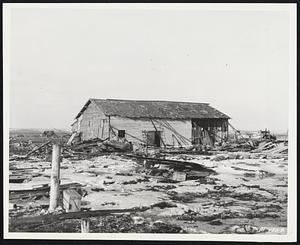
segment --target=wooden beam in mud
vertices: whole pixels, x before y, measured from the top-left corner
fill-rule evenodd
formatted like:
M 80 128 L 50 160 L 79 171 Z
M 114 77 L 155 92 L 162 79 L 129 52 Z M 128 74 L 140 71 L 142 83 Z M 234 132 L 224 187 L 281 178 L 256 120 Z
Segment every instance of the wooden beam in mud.
M 131 213 L 143 211 L 144 211 L 150 208 L 134 208 L 130 209 L 119 209 L 103 210 L 85 211 L 66 213 L 59 214 L 53 215 L 52 214 L 36 216 L 25 217 L 11 218 L 9 221 L 11 228 L 19 226 L 25 225 L 40 224 L 38 223 L 45 224 L 50 223 L 67 220 L 68 219 L 80 219 L 92 217 L 103 216 L 109 215 L 115 213 Z
M 48 184 L 47 186 L 43 186 L 32 189 L 24 190 L 10 190 L 9 193 L 9 200 L 18 200 L 22 198 L 26 198 L 43 195 L 47 194 L 50 190 L 50 186 Z M 60 186 L 60 190 L 62 191 L 69 188 L 78 188 L 82 186 L 81 184 L 77 183 L 71 183 L 67 184 L 64 184 Z

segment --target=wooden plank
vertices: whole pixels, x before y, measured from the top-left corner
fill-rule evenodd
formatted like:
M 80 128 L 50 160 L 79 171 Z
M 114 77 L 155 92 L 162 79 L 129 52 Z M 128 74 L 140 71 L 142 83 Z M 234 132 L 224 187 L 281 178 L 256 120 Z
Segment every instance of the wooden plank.
M 68 219 L 79 219 L 93 217 L 109 215 L 115 213 L 127 213 L 127 212 L 131 213 L 143 211 L 150 209 L 146 207 L 144 208 L 120 209 L 104 210 L 85 211 L 75 212 L 65 213 L 53 215 L 52 214 L 37 216 L 21 217 L 15 218 L 11 218 L 9 221 L 10 225 L 12 228 L 18 226 L 36 224 L 40 224 L 38 223 L 45 224 L 50 223 L 67 220 Z
M 67 145 L 71 145 L 71 144 L 74 139 L 76 135 L 76 132 L 74 132 L 70 138 L 67 143 Z
M 205 171 L 209 172 L 214 173 L 215 171 L 201 164 L 196 163 L 192 162 L 187 162 L 174 160 L 164 159 L 157 158 L 145 157 L 134 155 L 125 154 L 124 156 L 132 157 L 134 158 L 146 160 L 155 164 L 161 164 L 168 165 L 180 168 L 184 168 L 191 169 L 199 171 Z
M 37 194 L 38 195 L 41 193 L 46 193 L 50 191 L 50 187 L 48 184 L 47 186 L 43 186 L 32 189 L 14 190 L 10 190 L 9 193 L 9 199 L 18 198 L 16 197 L 23 196 L 33 196 Z M 63 190 L 70 188 L 77 188 L 82 186 L 81 184 L 77 183 L 71 183 L 67 184 L 64 184 L 60 186 L 60 189 Z

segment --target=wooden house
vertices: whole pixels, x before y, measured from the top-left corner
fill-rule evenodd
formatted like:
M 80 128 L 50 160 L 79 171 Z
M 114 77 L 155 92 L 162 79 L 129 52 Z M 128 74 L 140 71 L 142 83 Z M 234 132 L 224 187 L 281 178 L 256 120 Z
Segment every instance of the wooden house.
M 176 102 L 170 101 L 148 101 L 126 100 L 104 99 L 89 99 L 77 115 L 72 125 L 72 129 L 73 133 L 78 133 L 83 141 L 96 138 L 105 139 L 109 139 L 116 138 L 126 140 L 135 144 L 141 144 L 160 147 L 179 146 L 200 144 L 205 145 L 213 145 L 216 141 L 221 142 L 227 139 L 228 135 L 228 116 L 212 107 L 207 103 Z

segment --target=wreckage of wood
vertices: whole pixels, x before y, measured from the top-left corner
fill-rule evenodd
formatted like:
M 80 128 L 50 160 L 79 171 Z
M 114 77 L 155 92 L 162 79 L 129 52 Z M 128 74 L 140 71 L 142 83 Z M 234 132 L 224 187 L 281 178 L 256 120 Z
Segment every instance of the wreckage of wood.
M 25 157 L 26 159 L 28 157 L 39 150 L 48 145 L 53 142 L 51 141 L 49 141 L 45 143 L 35 149 L 34 149 L 28 153 Z
M 38 223 L 44 224 L 67 220 L 68 219 L 81 219 L 100 216 L 104 216 L 109 215 L 115 213 L 133 213 L 143 211 L 145 211 L 150 208 L 146 208 L 119 209 L 103 210 L 85 211 L 75 212 L 56 214 L 49 214 L 45 215 L 15 218 L 11 218 L 10 221 L 11 227 L 21 226 L 25 225 L 40 224 Z
M 215 171 L 211 169 L 206 167 L 203 165 L 191 162 L 187 162 L 175 160 L 165 159 L 156 158 L 146 157 L 134 155 L 125 154 L 124 156 L 131 157 L 139 159 L 145 160 L 150 163 L 168 165 L 173 166 L 176 168 L 183 168 L 200 171 L 205 171 L 209 172 L 214 173 Z
M 32 189 L 24 190 L 10 190 L 9 193 L 9 200 L 16 200 L 24 198 L 28 198 L 37 196 L 46 195 L 50 190 L 50 186 L 48 185 L 46 186 L 44 186 Z M 62 191 L 71 188 L 77 188 L 82 186 L 81 184 L 77 183 L 72 183 L 68 184 L 64 184 L 60 186 L 60 191 Z

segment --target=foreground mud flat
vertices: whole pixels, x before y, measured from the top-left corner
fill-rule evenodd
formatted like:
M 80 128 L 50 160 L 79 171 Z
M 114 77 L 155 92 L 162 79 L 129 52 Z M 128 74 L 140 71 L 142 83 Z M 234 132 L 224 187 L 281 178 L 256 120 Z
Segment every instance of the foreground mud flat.
M 222 233 L 255 234 L 286 234 L 287 220 L 287 177 L 288 167 L 287 154 L 270 154 L 237 152 L 233 153 L 223 153 L 210 155 L 169 154 L 164 158 L 169 159 L 196 163 L 212 171 L 197 171 L 187 175 L 186 180 L 180 181 L 174 179 L 174 168 L 163 164 L 156 164 L 150 167 L 144 161 L 123 155 L 113 153 L 84 160 L 63 159 L 61 165 L 61 188 L 75 187 L 82 196 L 81 205 L 81 210 L 108 210 L 135 209 L 135 212 L 123 212 L 102 216 L 90 217 L 90 232 L 132 232 L 155 233 Z M 50 162 L 34 159 L 10 162 L 10 174 L 15 176 L 18 172 L 21 177 L 10 180 L 10 231 L 23 232 L 80 232 L 80 219 L 71 219 L 31 224 L 22 223 L 21 218 L 40 216 L 48 216 L 49 194 L 47 190 L 50 180 L 51 171 Z M 62 208 L 58 208 L 53 215 L 65 213 Z M 40 190 L 28 194 L 26 190 Z

